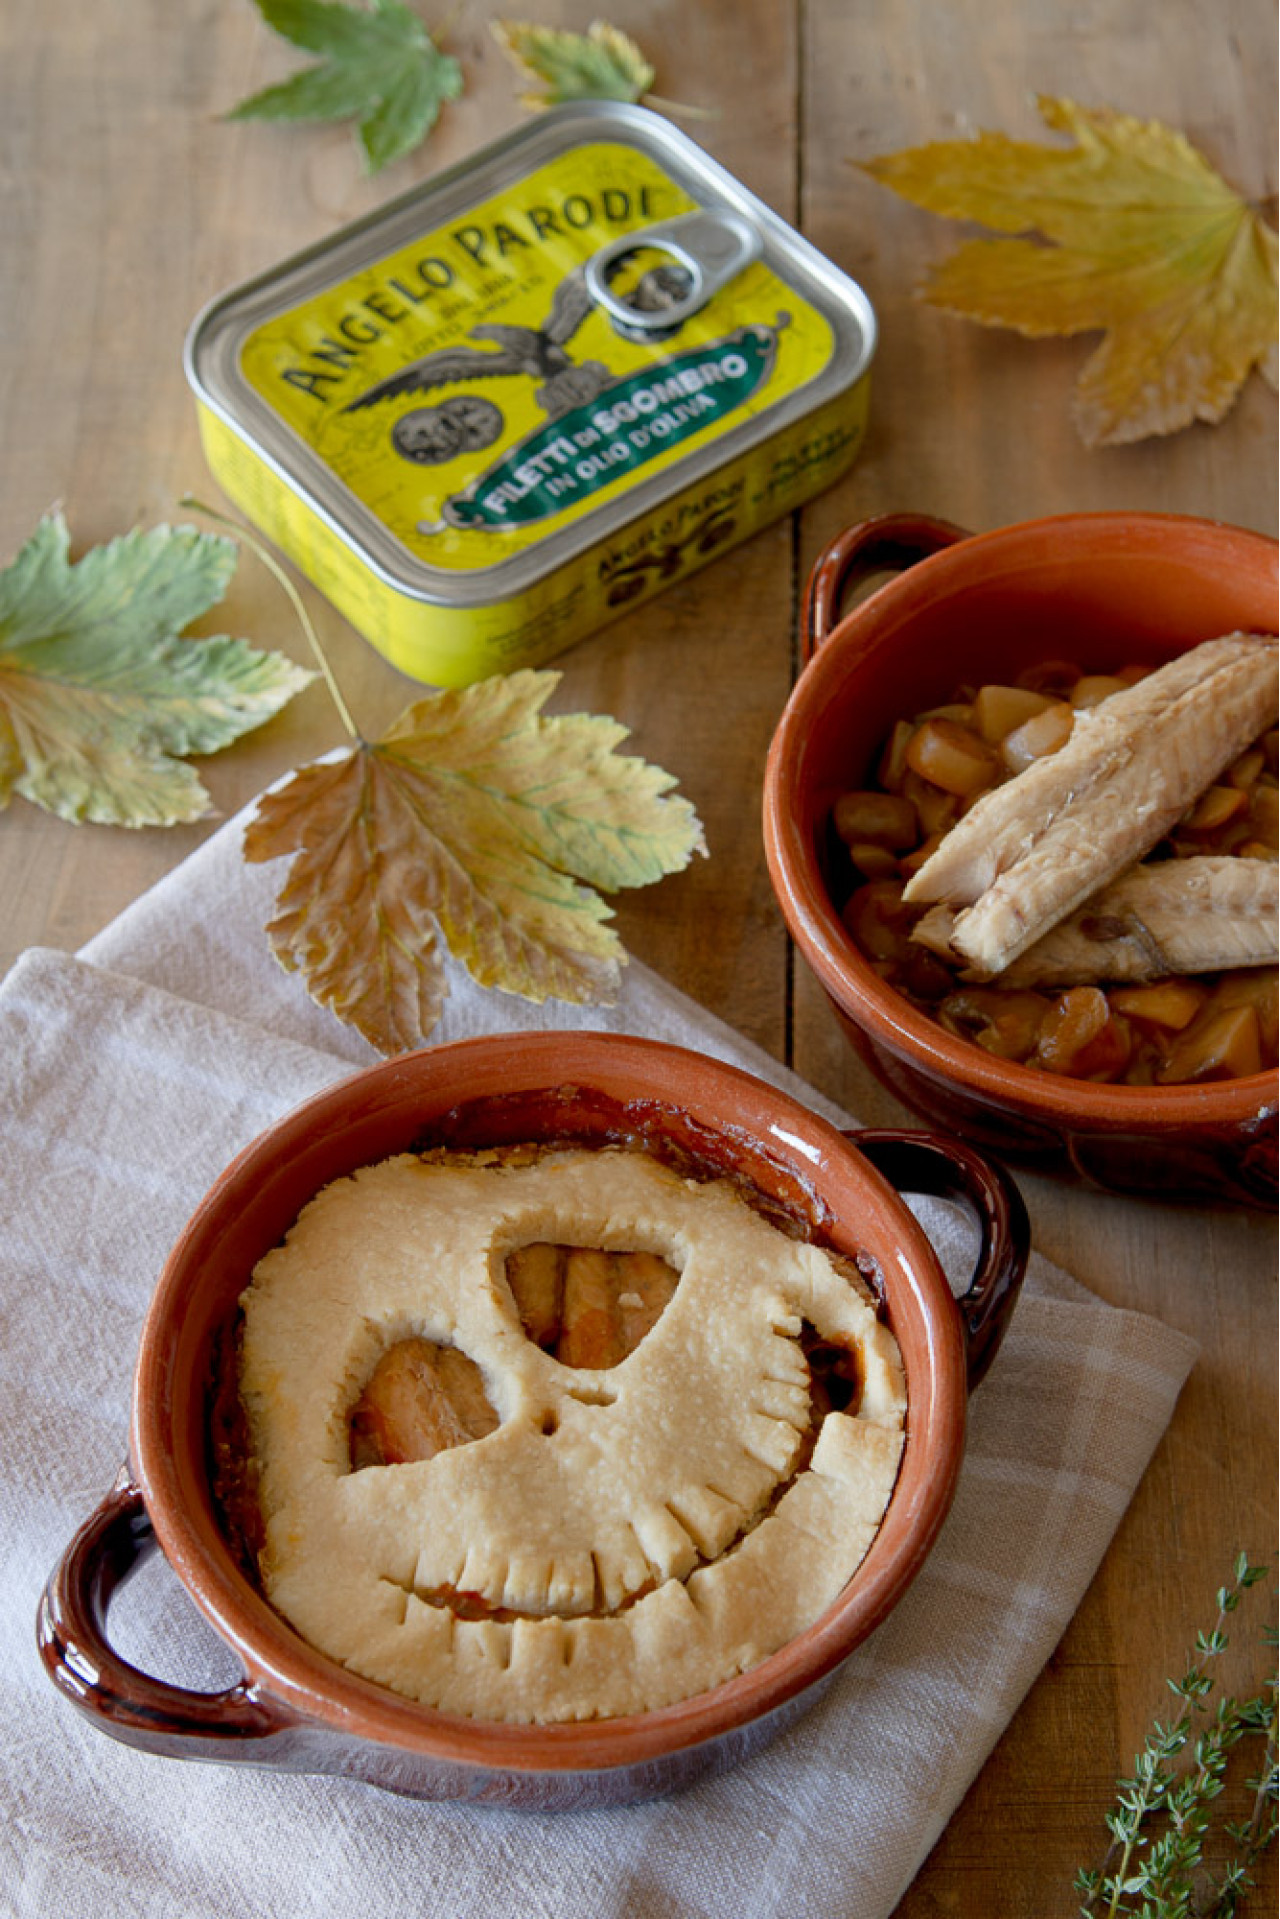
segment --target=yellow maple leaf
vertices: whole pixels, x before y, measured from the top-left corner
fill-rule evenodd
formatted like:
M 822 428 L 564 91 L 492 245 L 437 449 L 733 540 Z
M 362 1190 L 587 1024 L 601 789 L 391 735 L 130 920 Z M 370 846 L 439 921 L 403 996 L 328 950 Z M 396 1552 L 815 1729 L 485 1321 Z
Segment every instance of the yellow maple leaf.
M 554 29 L 522 21 L 492 20 L 490 32 L 522 70 L 542 84 L 544 91 L 521 94 L 521 103 L 535 112 L 557 103 L 586 97 L 636 102 L 645 96 L 655 77 L 654 69 L 633 39 L 604 21 L 594 21 L 585 33 Z
M 375 744 L 360 740 L 340 757 L 307 765 L 261 799 L 243 841 L 246 859 L 257 862 L 294 854 L 267 934 L 280 964 L 301 974 L 311 996 L 389 1055 L 421 1045 L 439 1017 L 447 987 L 440 939 L 478 982 L 539 1002 L 553 996 L 573 1003 L 609 1002 L 615 995 L 625 953 L 596 890 L 646 885 L 706 850 L 699 820 L 688 801 L 671 793 L 672 776 L 638 758 L 615 753 L 627 730 L 608 716 L 545 716 L 539 711 L 561 676 L 553 672 L 524 670 L 420 699 Z
M 1104 109 L 1089 110 L 1069 100 L 1040 95 L 1037 104 L 1046 125 L 1075 139 L 1070 149 L 1039 146 L 985 131 L 972 140 L 934 143 L 860 163 L 864 172 L 926 210 L 1019 237 L 967 242 L 935 270 L 921 293 L 931 304 L 984 323 L 1039 337 L 1102 330 L 1106 336 L 1081 373 L 1074 410 L 1081 435 L 1088 446 L 1124 443 L 1224 417 L 1254 365 L 1275 387 L 1277 326 L 1277 234 L 1176 130 Z

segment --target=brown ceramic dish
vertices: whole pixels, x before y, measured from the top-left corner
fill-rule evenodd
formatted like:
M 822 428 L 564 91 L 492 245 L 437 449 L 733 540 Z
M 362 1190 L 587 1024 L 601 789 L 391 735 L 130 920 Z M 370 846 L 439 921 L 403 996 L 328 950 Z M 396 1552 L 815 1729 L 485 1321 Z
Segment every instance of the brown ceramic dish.
M 789 928 L 859 1055 L 894 1094 L 933 1123 L 1046 1171 L 1074 1173 L 1105 1189 L 1271 1206 L 1276 1197 L 1276 1072 L 1212 1084 L 1140 1087 L 1065 1079 L 997 1058 L 945 1031 L 880 979 L 844 930 L 826 881 L 830 809 L 839 791 L 864 782 L 894 721 L 951 696 L 957 683 L 1008 680 L 1037 660 L 1066 657 L 1093 671 L 1112 671 L 1117 660 L 1157 664 L 1207 639 L 1236 629 L 1275 632 L 1277 615 L 1277 544 L 1253 532 L 1180 516 L 1107 513 L 1052 517 L 973 536 L 945 523 L 915 515 L 887 515 L 849 528 L 821 555 L 810 577 L 806 605 L 807 663 L 774 735 L 765 777 L 764 832 L 772 881 Z M 841 597 L 858 582 L 887 571 L 899 573 L 840 617 Z
M 129 1464 L 54 1571 L 42 1603 L 38 1635 L 46 1665 L 58 1688 L 107 1733 L 156 1753 L 351 1776 L 421 1798 L 466 1798 L 547 1809 L 619 1803 L 660 1793 L 737 1762 L 811 1705 L 842 1660 L 890 1611 L 923 1563 L 950 1504 L 963 1452 L 967 1395 L 993 1357 L 1022 1278 L 1028 1239 L 1025 1210 L 1009 1178 L 963 1145 L 914 1134 L 843 1135 L 770 1087 L 733 1068 L 656 1042 L 597 1035 L 530 1034 L 463 1042 L 382 1063 L 324 1092 L 261 1136 L 224 1173 L 197 1210 L 166 1264 L 143 1329 L 135 1380 Z M 217 1351 L 251 1270 L 321 1186 L 356 1167 L 422 1144 L 496 1144 L 533 1137 L 628 1141 L 688 1153 L 719 1173 L 746 1178 L 839 1251 L 863 1254 L 904 1358 L 908 1389 L 907 1437 L 897 1485 L 868 1557 L 836 1603 L 805 1632 L 756 1667 L 712 1691 L 632 1718 L 534 1727 L 451 1718 L 355 1677 L 302 1642 L 241 1572 L 215 1513 L 208 1462 L 209 1389 Z M 107 1613 L 114 1589 L 156 1544 L 244 1668 L 241 1682 L 215 1695 L 177 1688 L 128 1666 L 109 1645 Z M 973 1286 L 957 1306 L 930 1243 L 893 1186 L 963 1199 L 978 1220 L 981 1241 Z

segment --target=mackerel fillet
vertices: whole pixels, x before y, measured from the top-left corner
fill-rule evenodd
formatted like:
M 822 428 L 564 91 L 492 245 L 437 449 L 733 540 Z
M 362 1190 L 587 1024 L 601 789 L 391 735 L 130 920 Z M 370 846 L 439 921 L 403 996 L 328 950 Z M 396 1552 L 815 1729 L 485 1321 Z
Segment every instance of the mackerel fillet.
M 1002 973 L 1040 938 L 1148 852 L 1222 770 L 1274 721 L 1280 689 L 1275 639 L 1238 633 L 1206 642 L 1096 706 L 1078 713 L 1067 744 L 976 801 L 907 884 L 903 897 L 912 904 L 941 903 L 955 912 L 949 927 L 949 953 L 969 963 L 972 978 L 988 978 Z
M 1015 988 L 1143 981 L 1174 975 L 1189 975 L 1271 965 L 1279 962 L 1280 869 L 1273 862 L 1224 856 L 1207 856 L 1139 865 L 1107 886 L 1034 944 L 1002 974 L 1000 985 Z

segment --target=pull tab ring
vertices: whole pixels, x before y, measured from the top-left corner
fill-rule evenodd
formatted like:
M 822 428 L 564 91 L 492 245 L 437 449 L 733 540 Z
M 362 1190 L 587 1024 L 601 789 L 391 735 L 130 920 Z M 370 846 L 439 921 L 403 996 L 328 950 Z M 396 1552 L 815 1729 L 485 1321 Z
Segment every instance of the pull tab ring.
M 623 234 L 590 257 L 584 268 L 585 284 L 594 301 L 622 326 L 643 332 L 665 332 L 697 312 L 718 290 L 762 253 L 762 240 L 755 225 L 733 211 L 718 209 L 702 209 Z M 626 303 L 607 285 L 608 270 L 626 255 L 648 247 L 671 255 L 690 274 L 691 288 L 678 299 L 651 312 Z

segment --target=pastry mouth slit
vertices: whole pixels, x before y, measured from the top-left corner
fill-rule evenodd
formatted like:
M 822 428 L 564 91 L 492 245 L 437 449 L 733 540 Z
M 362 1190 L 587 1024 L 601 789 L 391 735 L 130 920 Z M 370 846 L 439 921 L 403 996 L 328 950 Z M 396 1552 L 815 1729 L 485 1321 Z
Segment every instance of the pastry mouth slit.
M 402 1626 L 406 1623 L 410 1599 L 414 1596 L 412 1586 L 406 1586 L 384 1575 L 380 1579 L 379 1583 L 398 1597 L 398 1616 L 394 1623 Z

